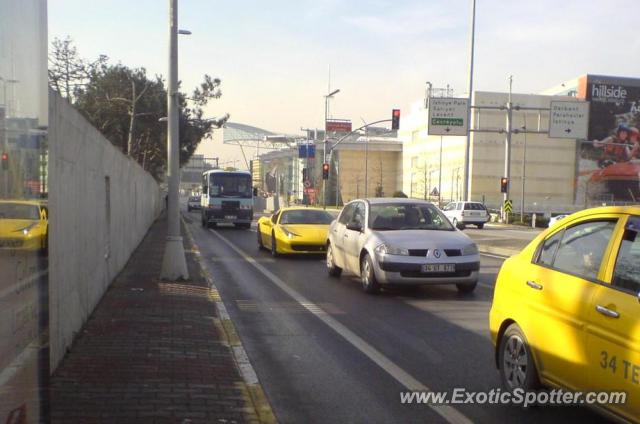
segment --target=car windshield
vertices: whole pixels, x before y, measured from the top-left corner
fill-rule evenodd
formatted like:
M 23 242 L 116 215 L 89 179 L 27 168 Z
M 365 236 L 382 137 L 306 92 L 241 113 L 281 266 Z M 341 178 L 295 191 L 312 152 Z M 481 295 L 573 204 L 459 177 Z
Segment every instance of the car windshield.
M 0 203 L 0 219 L 14 219 L 37 220 L 39 219 L 39 210 L 37 206 L 25 204 L 15 203 Z
M 306 224 L 329 225 L 335 219 L 327 212 L 319 210 L 292 210 L 290 211 L 284 211 L 280 219 L 280 224 Z
M 252 196 L 251 179 L 250 175 L 238 173 L 212 173 L 210 177 L 210 195 L 213 197 L 230 197 L 251 198 Z
M 436 230 L 453 231 L 454 229 L 445 216 L 434 206 L 430 204 L 415 203 L 400 203 L 396 204 L 371 204 L 370 211 L 369 227 L 374 230 Z

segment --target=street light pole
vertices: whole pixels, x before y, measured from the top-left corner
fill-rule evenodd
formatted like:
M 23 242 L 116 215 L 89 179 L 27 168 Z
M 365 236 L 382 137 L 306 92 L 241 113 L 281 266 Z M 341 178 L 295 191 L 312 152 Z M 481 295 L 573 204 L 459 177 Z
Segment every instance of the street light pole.
M 463 185 L 463 200 L 471 201 L 471 196 L 469 182 L 471 178 L 470 167 L 470 154 L 471 132 L 471 119 L 472 115 L 471 108 L 472 104 L 473 86 L 474 54 L 475 21 L 476 0 L 472 0 L 470 37 L 469 70 L 468 93 L 468 108 L 467 119 L 468 127 L 465 147 Z
M 161 278 L 167 280 L 189 279 L 180 227 L 179 195 L 179 142 L 178 99 L 178 48 L 177 44 L 178 30 L 177 26 L 178 16 L 178 0 L 169 0 L 170 23 L 169 28 L 169 62 L 167 99 L 168 113 L 167 148 L 168 206 L 167 217 L 168 223 L 166 243 L 161 272 Z
M 512 90 L 513 76 L 509 75 L 509 89 L 507 106 L 506 127 L 505 152 L 504 173 L 504 177 L 508 180 L 506 191 L 503 196 L 503 209 L 506 202 L 509 198 L 510 188 L 510 176 L 511 154 L 512 118 L 513 107 L 512 102 Z M 504 219 L 508 224 L 508 212 L 504 211 Z
M 323 164 L 326 163 L 327 157 L 328 144 L 327 131 L 328 107 L 329 98 L 333 97 L 336 94 L 340 92 L 340 89 L 337 89 L 325 95 L 325 111 L 324 128 L 325 126 L 323 149 Z M 326 201 L 327 191 L 326 187 L 328 180 L 323 180 L 323 208 L 326 209 Z

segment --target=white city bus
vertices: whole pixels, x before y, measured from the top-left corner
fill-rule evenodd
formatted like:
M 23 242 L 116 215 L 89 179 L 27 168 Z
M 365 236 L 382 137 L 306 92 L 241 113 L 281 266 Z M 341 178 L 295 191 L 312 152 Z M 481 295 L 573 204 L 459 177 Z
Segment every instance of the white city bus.
M 249 228 L 253 217 L 253 199 L 254 193 L 251 174 L 247 171 L 228 171 L 215 169 L 203 172 L 201 204 L 201 220 L 203 226 L 213 227 L 220 223 L 231 223 L 240 228 Z

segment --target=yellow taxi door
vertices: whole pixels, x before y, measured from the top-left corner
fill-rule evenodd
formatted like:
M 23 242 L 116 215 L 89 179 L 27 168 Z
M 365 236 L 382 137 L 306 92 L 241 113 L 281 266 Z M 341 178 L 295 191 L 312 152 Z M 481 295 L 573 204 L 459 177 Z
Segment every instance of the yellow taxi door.
M 522 288 L 527 307 L 527 321 L 525 333 L 536 354 L 538 372 L 546 380 L 558 385 L 577 390 L 584 388 L 587 382 L 586 323 L 590 304 L 595 290 L 598 286 L 596 282 L 604 257 L 613 234 L 616 223 L 615 219 L 605 219 L 574 222 L 545 240 L 534 261 L 522 275 Z
M 622 405 L 611 404 L 606 407 L 629 419 L 640 421 L 640 243 L 640 217 L 632 216 L 621 227 L 608 263 L 606 280 L 611 283 L 601 285 L 595 292 L 589 312 L 587 332 L 587 339 L 589 370 L 589 389 L 595 391 L 623 391 L 627 393 L 626 403 Z

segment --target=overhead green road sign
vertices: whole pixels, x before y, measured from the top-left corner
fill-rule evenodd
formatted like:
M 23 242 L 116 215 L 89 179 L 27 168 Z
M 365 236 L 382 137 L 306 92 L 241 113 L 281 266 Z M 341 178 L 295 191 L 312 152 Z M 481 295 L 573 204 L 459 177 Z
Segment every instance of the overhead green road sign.
M 433 125 L 454 126 L 463 126 L 465 121 L 461 118 L 432 118 L 431 123 Z

